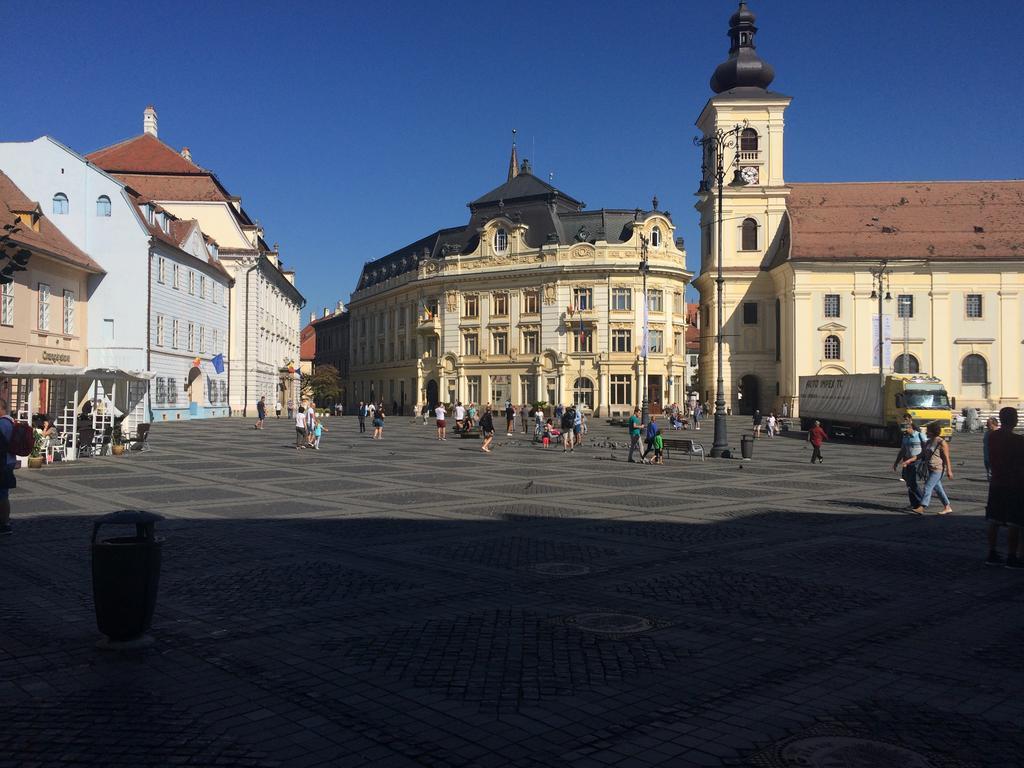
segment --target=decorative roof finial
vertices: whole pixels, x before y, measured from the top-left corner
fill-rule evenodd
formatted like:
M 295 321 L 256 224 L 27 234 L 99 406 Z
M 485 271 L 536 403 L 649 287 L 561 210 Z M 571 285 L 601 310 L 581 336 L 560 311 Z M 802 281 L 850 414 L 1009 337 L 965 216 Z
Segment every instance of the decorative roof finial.
M 731 16 L 729 33 L 730 43 L 729 58 L 717 67 L 711 79 L 711 87 L 715 94 L 741 87 L 749 87 L 765 90 L 774 79 L 774 69 L 756 54 L 755 35 L 757 31 L 755 24 L 756 17 L 748 8 L 745 0 L 741 0 L 738 10 Z
M 513 128 L 512 131 L 512 142 L 511 155 L 509 165 L 507 181 L 510 181 L 517 176 L 519 172 L 519 168 L 516 145 L 516 136 L 517 130 Z

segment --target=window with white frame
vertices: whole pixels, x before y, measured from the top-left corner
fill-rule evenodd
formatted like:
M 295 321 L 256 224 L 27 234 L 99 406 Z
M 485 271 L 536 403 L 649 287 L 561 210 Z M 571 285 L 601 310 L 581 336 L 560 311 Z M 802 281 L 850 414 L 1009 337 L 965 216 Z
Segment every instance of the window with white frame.
M 157 377 L 155 381 L 154 394 L 154 403 L 160 405 L 166 404 L 166 379 L 163 377 Z
M 593 309 L 593 292 L 592 288 L 578 287 L 573 289 L 573 309 L 580 311 L 589 310 Z
M 494 238 L 494 248 L 496 252 L 503 253 L 507 251 L 509 246 L 509 239 L 507 230 L 503 228 L 498 228 L 495 233 Z
M 56 215 L 65 215 L 69 213 L 69 200 L 66 194 L 62 193 L 56 193 L 52 199 L 52 213 Z
M 14 283 L 11 282 L 3 284 L 0 288 L 0 324 L 10 326 L 14 326 Z
M 167 395 L 166 400 L 167 404 L 174 405 L 177 401 L 177 382 L 175 378 L 167 378 Z
M 469 355 L 479 355 L 479 338 L 477 333 L 464 333 L 464 354 Z
M 612 329 L 612 352 L 631 352 L 632 348 L 632 344 L 631 339 L 632 333 L 631 329 Z
M 900 318 L 914 318 L 914 299 L 913 295 L 897 295 L 897 316 Z
M 193 270 L 189 270 L 189 294 L 194 296 L 196 285 L 196 275 Z
M 841 310 L 841 302 L 839 294 L 825 294 L 824 299 L 824 316 L 827 318 L 839 318 Z
M 503 292 L 498 292 L 493 294 L 493 316 L 507 317 L 509 312 L 509 298 L 507 293 Z
M 973 319 L 979 319 L 983 317 L 983 298 L 981 294 L 966 294 L 966 317 Z
M 663 291 L 659 289 L 653 289 L 648 291 L 648 308 L 649 312 L 662 312 L 664 299 Z
M 824 344 L 824 356 L 826 360 L 841 360 L 841 342 L 838 336 L 834 335 L 830 335 L 826 337 Z
M 156 316 L 155 331 L 155 346 L 164 346 L 165 342 L 165 331 L 164 316 L 159 314 Z
M 481 396 L 481 376 L 467 376 L 466 382 L 467 392 L 467 400 L 472 403 L 479 403 Z
M 200 325 L 199 330 L 199 350 L 200 354 L 205 354 L 207 350 L 206 349 L 206 341 L 205 326 Z
M 656 354 L 660 354 L 664 352 L 664 339 L 662 330 L 652 330 L 649 331 L 649 352 Z
M 217 354 L 220 352 L 219 343 L 219 330 L 215 327 L 212 331 L 212 350 L 213 354 Z
M 50 324 L 50 286 L 39 282 L 38 287 L 38 330 L 49 330 Z
M 206 279 L 205 275 L 200 275 L 199 282 L 199 295 L 201 299 L 206 299 Z
M 526 354 L 537 354 L 539 351 L 539 335 L 538 331 L 533 330 L 523 331 L 523 352 Z
M 110 217 L 112 212 L 111 200 L 107 195 L 102 195 L 97 198 L 96 209 L 96 213 L 97 217 Z
M 632 375 L 615 374 L 610 376 L 610 395 L 611 403 L 615 405 L 632 405 Z
M 475 318 L 479 317 L 479 301 L 477 295 L 473 294 L 464 295 L 463 302 L 463 318 Z
M 166 259 L 162 256 L 158 258 L 158 264 L 157 277 L 158 283 L 163 284 L 166 282 Z
M 175 290 L 180 288 L 180 266 L 175 263 L 172 267 L 172 286 Z
M 611 294 L 611 309 L 614 311 L 630 311 L 632 308 L 632 288 L 628 287 L 613 287 Z
M 195 333 L 195 326 L 193 322 L 189 322 L 187 328 L 187 351 L 194 351 Z
M 529 290 L 523 292 L 523 314 L 535 314 L 539 312 L 539 293 L 535 290 Z
M 504 355 L 508 353 L 507 336 L 507 332 L 494 332 L 492 335 L 492 353 L 496 355 Z
M 662 236 L 660 227 L 656 225 L 652 228 L 651 232 L 650 245 L 655 248 L 660 247 L 662 240 Z
M 171 341 L 171 346 L 173 349 L 177 349 L 179 345 L 179 322 L 176 318 L 172 320 Z
M 577 330 L 573 334 L 573 351 L 580 353 L 589 353 L 593 351 L 593 330 L 584 328 L 582 331 Z
M 63 290 L 63 333 L 66 335 L 74 335 L 75 331 L 75 322 L 76 300 L 74 291 L 68 290 Z

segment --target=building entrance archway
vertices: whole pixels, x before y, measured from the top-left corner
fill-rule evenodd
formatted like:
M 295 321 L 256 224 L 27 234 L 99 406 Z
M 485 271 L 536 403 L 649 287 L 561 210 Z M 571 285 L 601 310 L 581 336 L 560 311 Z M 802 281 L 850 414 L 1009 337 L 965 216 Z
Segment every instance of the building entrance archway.
M 754 374 L 749 374 L 742 377 L 740 381 L 740 385 L 742 396 L 738 403 L 740 415 L 753 415 L 754 411 L 760 408 L 760 390 L 759 379 Z
M 426 397 L 429 408 L 432 412 L 437 407 L 439 399 L 438 396 L 438 383 L 434 378 L 428 381 L 426 389 Z

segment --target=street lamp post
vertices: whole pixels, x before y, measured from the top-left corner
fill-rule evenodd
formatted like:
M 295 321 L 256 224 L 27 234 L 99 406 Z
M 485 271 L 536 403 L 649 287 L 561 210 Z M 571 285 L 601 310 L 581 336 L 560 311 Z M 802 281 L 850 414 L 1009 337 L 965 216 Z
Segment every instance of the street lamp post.
M 642 389 L 641 420 L 645 425 L 649 420 L 648 366 L 649 342 L 649 303 L 647 293 L 647 278 L 649 271 L 648 249 L 649 241 L 645 234 L 641 233 L 639 235 L 641 258 L 639 265 L 639 270 L 642 277 L 642 289 L 644 305 L 644 324 L 642 340 L 643 347 L 642 352 Z M 637 208 L 634 217 L 638 222 L 641 211 Z
M 884 336 L 883 313 L 883 301 L 892 301 L 889 283 L 890 273 L 887 269 L 887 262 L 883 260 L 878 268 L 871 270 L 873 285 L 870 299 L 877 299 L 878 366 L 879 382 L 880 388 L 884 389 L 885 384 L 884 361 Z
M 745 186 L 738 163 L 739 135 L 747 126 L 746 121 L 727 131 L 720 128 L 707 137 L 696 137 L 693 142 L 702 148 L 702 178 L 699 192 L 705 199 L 709 191 L 708 177 L 709 173 L 717 185 L 717 266 L 716 289 L 717 313 L 716 346 L 717 375 L 714 423 L 714 441 L 709 454 L 713 457 L 723 457 L 728 451 L 728 445 L 723 367 L 723 288 L 724 284 L 723 269 L 723 191 L 725 175 L 731 166 L 736 165 L 734 177 L 728 186 L 735 187 Z M 736 146 L 736 157 L 727 164 L 724 159 L 726 149 Z M 713 168 L 708 165 L 708 154 L 713 156 Z

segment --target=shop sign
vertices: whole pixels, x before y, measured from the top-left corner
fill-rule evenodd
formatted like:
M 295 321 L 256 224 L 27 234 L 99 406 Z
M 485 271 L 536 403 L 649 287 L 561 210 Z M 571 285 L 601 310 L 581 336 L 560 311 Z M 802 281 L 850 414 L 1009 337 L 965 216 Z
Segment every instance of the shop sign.
M 42 351 L 42 359 L 44 362 L 48 362 L 66 365 L 71 365 L 71 354 L 69 353 L 54 352 L 48 351 Z

